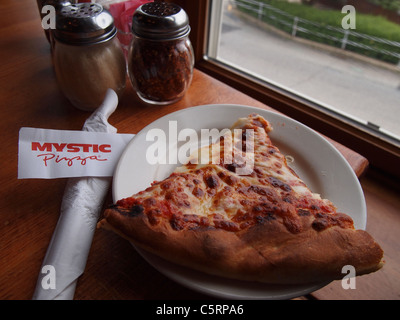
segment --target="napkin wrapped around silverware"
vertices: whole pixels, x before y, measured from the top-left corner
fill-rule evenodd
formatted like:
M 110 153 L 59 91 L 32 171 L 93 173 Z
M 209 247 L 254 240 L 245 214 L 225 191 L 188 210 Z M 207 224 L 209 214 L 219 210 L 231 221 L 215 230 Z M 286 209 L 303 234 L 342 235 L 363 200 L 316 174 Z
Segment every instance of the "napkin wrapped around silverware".
M 78 278 L 83 274 L 99 216 L 111 182 L 111 177 L 83 177 L 81 178 L 70 178 L 67 182 L 65 192 L 62 200 L 59 219 L 44 258 L 33 297 L 33 300 L 69 300 L 73 299 Z M 118 97 L 114 90 L 109 89 L 103 102 L 85 122 L 82 131 L 116 133 L 117 129 L 108 123 L 109 116 L 116 110 L 118 103 Z

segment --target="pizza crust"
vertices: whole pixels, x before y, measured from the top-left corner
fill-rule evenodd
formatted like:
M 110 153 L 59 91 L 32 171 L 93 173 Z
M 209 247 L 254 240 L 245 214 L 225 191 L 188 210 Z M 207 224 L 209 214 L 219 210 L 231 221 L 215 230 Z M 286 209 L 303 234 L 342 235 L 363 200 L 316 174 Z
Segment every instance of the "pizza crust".
M 254 281 L 275 284 L 294 284 L 317 283 L 343 278 L 342 268 L 346 265 L 354 266 L 357 276 L 379 270 L 383 264 L 383 251 L 367 232 L 360 230 L 345 229 L 335 226 L 319 232 L 309 227 L 313 218 L 305 217 L 301 219 L 307 231 L 296 234 L 289 232 L 282 222 L 278 219 L 260 224 L 236 233 L 212 227 L 201 227 L 191 230 L 174 230 L 168 222 L 164 221 L 156 226 L 150 224 L 146 215 L 142 214 L 131 217 L 113 209 L 109 209 L 105 211 L 104 217 L 99 226 L 113 230 L 126 239 L 138 246 L 171 262 L 210 274 L 239 280 Z
M 105 218 L 100 222 L 101 226 L 113 230 L 134 244 L 171 262 L 214 275 L 244 280 L 256 280 L 260 271 L 260 266 L 266 261 L 259 253 L 239 239 L 234 233 L 226 231 L 222 229 L 211 228 L 200 228 L 193 230 L 185 230 L 177 231 L 172 228 L 169 223 L 161 223 L 155 227 L 149 223 L 146 215 L 140 215 L 132 218 L 123 216 L 116 212 L 108 209 L 105 213 Z

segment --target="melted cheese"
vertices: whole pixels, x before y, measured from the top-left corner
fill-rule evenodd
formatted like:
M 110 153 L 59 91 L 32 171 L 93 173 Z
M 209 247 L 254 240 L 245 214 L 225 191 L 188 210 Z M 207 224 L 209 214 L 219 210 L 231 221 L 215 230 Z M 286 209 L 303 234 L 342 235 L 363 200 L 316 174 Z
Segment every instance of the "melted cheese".
M 200 225 L 222 228 L 234 231 L 265 220 L 281 218 L 290 231 L 297 232 L 299 227 L 298 221 L 299 217 L 298 211 L 302 209 L 302 214 L 321 212 L 335 212 L 335 208 L 328 200 L 324 200 L 317 194 L 312 193 L 303 182 L 287 164 L 285 157 L 271 142 L 267 133 L 273 129 L 265 119 L 257 115 L 251 115 L 246 118 L 239 119 L 231 129 L 215 144 L 201 148 L 190 157 L 187 164 L 177 168 L 171 176 L 163 181 L 154 183 L 151 187 L 135 196 L 135 206 L 142 206 L 155 225 L 162 218 L 169 219 L 173 228 L 178 230 L 182 228 L 194 228 Z M 239 169 L 243 168 L 243 164 L 251 164 L 251 170 L 244 175 L 238 173 Z M 249 135 L 246 130 L 251 130 Z M 244 153 L 243 147 L 247 148 Z

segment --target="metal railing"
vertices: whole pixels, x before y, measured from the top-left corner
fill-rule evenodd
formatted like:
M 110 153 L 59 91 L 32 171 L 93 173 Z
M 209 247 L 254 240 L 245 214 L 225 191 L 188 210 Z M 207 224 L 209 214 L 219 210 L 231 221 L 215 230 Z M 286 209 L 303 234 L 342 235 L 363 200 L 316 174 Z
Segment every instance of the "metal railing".
M 340 28 L 311 21 L 295 16 L 261 1 L 253 0 L 230 0 L 237 8 L 252 12 L 258 19 L 268 23 L 269 22 L 295 37 L 302 33 L 307 34 L 312 37 L 313 41 L 321 42 L 330 45 L 357 52 L 374 58 L 391 62 L 400 66 L 400 42 L 393 41 L 353 31 L 354 30 Z M 363 39 L 371 43 L 375 43 L 385 45 L 387 49 L 375 47 L 358 40 Z M 389 57 L 389 59 L 382 59 L 382 55 Z M 367 54 L 371 52 L 375 54 Z

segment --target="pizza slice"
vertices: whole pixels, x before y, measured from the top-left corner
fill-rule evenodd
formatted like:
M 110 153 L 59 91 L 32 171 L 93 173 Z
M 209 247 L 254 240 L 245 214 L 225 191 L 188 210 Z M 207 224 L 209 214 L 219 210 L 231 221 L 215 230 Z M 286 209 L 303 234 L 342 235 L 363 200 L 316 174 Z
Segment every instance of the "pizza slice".
M 177 168 L 169 177 L 162 181 L 155 182 L 145 190 L 127 198 L 119 200 L 105 211 L 99 226 L 113 230 L 139 247 L 172 262 L 211 274 L 236 279 L 278 284 L 296 284 L 313 283 L 343 278 L 342 269 L 344 265 L 352 265 L 358 275 L 374 272 L 383 266 L 383 250 L 365 230 L 355 230 L 352 219 L 348 215 L 339 212 L 331 202 L 312 192 L 288 165 L 285 157 L 271 141 L 268 135 L 272 128 L 269 122 L 259 115 L 252 114 L 239 120 L 218 141 L 210 146 L 202 148 L 190 158 L 187 164 Z

